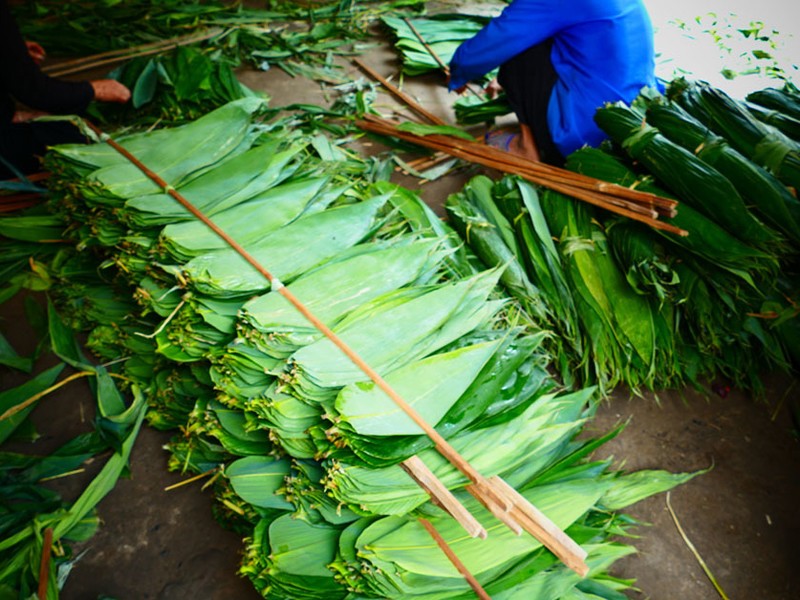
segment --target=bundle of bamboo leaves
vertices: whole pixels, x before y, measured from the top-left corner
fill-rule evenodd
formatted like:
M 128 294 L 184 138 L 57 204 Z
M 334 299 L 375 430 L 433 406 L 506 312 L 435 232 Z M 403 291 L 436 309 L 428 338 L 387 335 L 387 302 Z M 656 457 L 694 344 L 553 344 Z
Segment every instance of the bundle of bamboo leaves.
M 767 169 L 735 150 L 731 142 L 666 97 L 648 90 L 631 107 L 619 103 L 599 109 L 595 119 L 628 158 L 586 147 L 568 157 L 567 168 L 585 175 L 681 202 L 670 223 L 689 233 L 685 236 L 590 212 L 589 208 L 553 191 L 542 191 L 523 181 L 508 179 L 495 183 L 484 177 L 475 177 L 463 191 L 448 198 L 449 218 L 485 266 L 507 264 L 500 280 L 536 324 L 556 331 L 549 348 L 557 358 L 565 378 L 574 373 L 582 383 L 597 383 L 607 390 L 622 382 L 631 387 L 668 388 L 722 376 L 744 387 L 760 389 L 759 372 L 789 368 L 796 352 L 788 334 L 796 324 L 798 201 L 790 189 Z M 739 106 L 732 110 L 737 122 L 759 123 L 755 128 L 769 127 L 743 114 Z M 723 95 L 700 86 L 697 98 L 719 98 Z M 791 158 L 789 142 L 783 142 L 784 158 Z M 720 108 L 714 123 L 725 121 Z M 682 81 L 680 85 L 694 91 L 696 87 Z
M 125 359 L 118 368 L 149 391 L 151 422 L 160 427 L 181 426 L 171 445 L 173 467 L 185 472 L 214 473 L 220 519 L 249 537 L 249 550 L 241 569 L 267 598 L 402 597 L 456 598 L 469 594 L 469 587 L 418 523 L 419 516 L 429 518 L 463 557 L 480 581 L 501 598 L 521 590 L 536 597 L 565 598 L 576 593 L 610 595 L 630 585 L 606 575 L 610 563 L 631 550 L 609 540 L 626 526 L 617 509 L 688 479 L 659 472 L 622 475 L 605 463 L 585 463 L 585 457 L 607 439 L 576 440 L 595 406 L 594 389 L 564 392 L 546 371 L 552 357 L 541 348 L 546 335 L 521 317 L 523 309 L 496 288 L 506 268 L 476 269 L 455 235 L 412 193 L 385 182 L 371 181 L 372 166 L 322 138 L 258 119 L 263 103 L 250 98 L 233 102 L 186 126 L 126 137 L 119 142 L 244 245 L 366 361 L 384 375 L 439 433 L 483 473 L 502 476 L 589 549 L 590 576 L 582 581 L 530 536 L 514 537 L 472 501 L 463 500 L 490 530 L 488 541 L 465 539 L 457 524 L 439 510 L 400 465 L 417 453 L 447 487 L 457 491 L 470 482 L 434 449 L 431 440 L 381 393 L 333 344 L 297 316 L 255 269 L 191 218 L 183 208 L 106 145 L 56 148 L 47 160 L 54 174 L 52 203 L 66 219 L 77 250 L 104 264 L 121 302 L 127 292 L 139 305 L 123 316 L 113 311 L 97 311 L 89 342 L 106 360 Z M 86 294 L 84 288 L 58 285 L 64 305 L 80 309 L 72 294 Z

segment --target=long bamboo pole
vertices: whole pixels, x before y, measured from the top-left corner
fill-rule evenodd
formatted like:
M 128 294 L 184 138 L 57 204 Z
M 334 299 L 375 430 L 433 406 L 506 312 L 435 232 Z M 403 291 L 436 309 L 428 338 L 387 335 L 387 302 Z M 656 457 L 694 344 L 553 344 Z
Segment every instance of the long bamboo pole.
M 367 363 L 262 265 L 249 252 L 159 176 L 126 149 L 88 121 L 87 126 L 141 171 L 176 201 L 213 231 L 269 282 L 272 289 L 281 295 L 316 328 L 338 348 L 404 412 L 433 441 L 438 452 L 472 482 L 468 490 L 495 514 L 512 511 L 525 519 L 520 518 L 522 527 L 560 558 L 567 566 L 583 577 L 589 572 L 585 560 L 587 553 L 541 512 L 534 513 L 528 509 L 529 503 L 516 491 L 484 477 L 452 446 Z

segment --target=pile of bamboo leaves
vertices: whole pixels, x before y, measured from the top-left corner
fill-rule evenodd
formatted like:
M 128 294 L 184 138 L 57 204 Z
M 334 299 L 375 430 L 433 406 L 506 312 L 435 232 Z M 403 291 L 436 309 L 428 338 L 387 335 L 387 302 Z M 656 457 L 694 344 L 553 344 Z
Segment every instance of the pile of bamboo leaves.
M 591 440 L 576 438 L 596 406 L 595 389 L 565 390 L 547 372 L 552 358 L 541 346 L 547 335 L 522 319 L 523 309 L 496 286 L 505 268 L 477 268 L 454 234 L 412 192 L 373 178 L 374 167 L 321 135 L 296 131 L 285 121 L 264 121 L 264 101 L 245 97 L 185 126 L 124 137 L 119 142 L 228 232 L 396 388 L 482 474 L 501 475 L 588 550 L 589 577 L 581 580 L 531 536 L 517 537 L 466 496 L 467 479 L 437 453 L 431 441 L 331 344 L 294 312 L 266 280 L 134 166 L 105 144 L 57 147 L 48 157 L 52 206 L 65 220 L 64 236 L 74 241 L 74 253 L 49 266 L 59 283 L 54 292 L 74 323 L 88 330 L 91 350 L 146 391 L 152 425 L 180 429 L 170 445 L 173 469 L 213 477 L 219 519 L 249 539 L 242 571 L 267 598 L 415 597 L 468 598 L 471 589 L 422 526 L 420 516 L 434 524 L 492 597 L 611 597 L 631 584 L 606 575 L 610 564 L 633 549 L 611 539 L 629 525 L 618 509 L 688 479 L 661 472 L 619 473 L 607 462 L 586 462 L 586 457 L 614 434 Z M 400 464 L 417 454 L 490 530 L 488 540 L 469 538 L 409 477 Z M 88 265 L 94 263 L 103 280 L 90 280 Z
M 191 46 L 184 46 L 167 53 L 152 57 L 137 57 L 125 63 L 110 73 L 109 77 L 118 80 L 131 90 L 132 95 L 130 103 L 116 105 L 108 103 L 94 105 L 90 115 L 106 127 L 110 124 L 132 127 L 133 125 L 149 127 L 156 123 L 162 126 L 176 125 L 193 120 L 212 110 L 229 102 L 256 94 L 238 81 L 230 64 Z
M 666 220 L 689 233 L 683 237 L 594 211 L 563 195 L 509 179 L 494 183 L 481 176 L 447 201 L 451 221 L 485 265 L 510 264 L 500 280 L 540 326 L 555 331 L 554 350 L 564 375 L 575 373 L 581 382 L 596 382 L 608 390 L 621 382 L 634 388 L 671 388 L 721 377 L 746 388 L 760 389 L 760 373 L 798 365 L 796 343 L 798 282 L 797 267 L 799 215 L 792 161 L 798 143 L 757 118 L 746 106 L 707 86 L 678 80 L 670 87 L 675 102 L 652 91 L 642 95 L 632 107 L 620 103 L 599 109 L 595 118 L 616 145 L 601 149 L 583 148 L 568 157 L 567 168 L 598 179 L 680 200 L 676 216 Z M 767 92 L 791 106 L 791 92 Z
M 290 71 L 305 64 L 324 65 L 333 55 L 353 52 L 352 44 L 364 41 L 368 26 L 384 11 L 419 4 L 414 1 L 322 3 L 266 2 L 264 8 L 247 7 L 240 2 L 210 2 L 174 0 L 129 0 L 123 3 L 99 0 L 71 3 L 40 0 L 35 2 L 15 4 L 13 10 L 24 36 L 40 43 L 53 56 L 84 57 L 70 61 L 70 72 L 74 72 L 81 60 L 96 67 L 113 65 L 119 61 L 166 51 L 193 38 L 235 64 L 242 61 L 264 70 L 275 64 Z M 47 66 L 58 72 L 64 65 L 54 64 Z

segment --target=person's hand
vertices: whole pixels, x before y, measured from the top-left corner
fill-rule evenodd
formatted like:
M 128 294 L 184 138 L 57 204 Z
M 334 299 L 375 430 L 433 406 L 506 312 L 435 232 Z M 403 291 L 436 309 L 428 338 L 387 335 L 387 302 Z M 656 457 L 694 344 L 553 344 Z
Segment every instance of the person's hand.
M 467 84 L 465 84 L 460 87 L 452 91 L 460 95 L 464 93 L 465 92 L 467 88 Z M 446 80 L 446 84 L 449 89 L 451 78 L 449 71 L 447 73 Z
M 94 90 L 95 100 L 103 102 L 108 102 L 125 103 L 131 98 L 131 92 L 124 84 L 112 79 L 103 79 L 101 80 L 94 80 L 90 82 Z
M 46 116 L 50 114 L 43 111 L 31 110 L 18 110 L 13 113 L 12 122 L 16 124 L 30 121 L 39 117 Z
M 487 85 L 484 90 L 487 96 L 491 99 L 495 98 L 502 90 L 502 86 L 498 82 L 496 78 L 493 78 Z
M 39 44 L 30 40 L 25 42 L 28 53 L 37 65 L 41 65 L 46 57 L 46 53 L 43 47 Z

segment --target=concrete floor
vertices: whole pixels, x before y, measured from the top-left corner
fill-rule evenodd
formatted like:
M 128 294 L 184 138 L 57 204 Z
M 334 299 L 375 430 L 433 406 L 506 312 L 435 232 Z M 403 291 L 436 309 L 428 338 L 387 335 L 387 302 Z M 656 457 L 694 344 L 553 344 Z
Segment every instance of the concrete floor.
M 621 421 L 630 421 L 625 431 L 601 450 L 601 456 L 612 456 L 627 469 L 660 468 L 676 471 L 712 470 L 671 493 L 671 502 L 681 524 L 730 599 L 793 600 L 800 598 L 800 570 L 794 567 L 793 541 L 800 536 L 800 446 L 793 434 L 786 405 L 800 395 L 797 380 L 783 376 L 768 377 L 766 401 L 758 402 L 735 390 L 726 398 L 702 396 L 691 390 L 630 399 L 623 393 L 616 394 L 601 408 L 590 429 L 601 433 Z M 75 567 L 62 593 L 63 600 L 93 600 L 104 595 L 121 600 L 245 599 L 258 597 L 247 581 L 237 578 L 236 568 L 241 546 L 237 536 L 220 528 L 211 516 L 211 496 L 194 484 L 168 492 L 163 489 L 181 478 L 166 471 L 167 454 L 161 449 L 169 435 L 145 428 L 132 455 L 132 478 L 121 481 L 99 507 L 104 527 L 85 545 L 86 555 Z M 617 563 L 614 574 L 639 580 L 636 598 L 702 600 L 718 596 L 679 534 L 661 495 L 635 505 L 627 513 L 652 526 L 637 528 L 639 554 Z M 43 435 L 37 448 L 43 451 L 89 426 L 92 400 L 84 383 L 78 382 L 42 402 L 33 415 Z M 269 92 L 274 107 L 297 102 L 324 102 L 317 84 L 295 81 L 276 68 L 264 73 L 241 71 L 241 80 L 251 87 Z M 452 98 L 444 90 L 442 78 L 434 76 L 406 81 L 405 90 L 419 97 L 426 108 L 449 119 Z M 476 171 L 464 171 L 421 186 L 417 180 L 397 174 L 397 181 L 416 189 L 430 205 L 439 209 L 447 194 L 458 189 Z M 32 337 L 25 329 L 20 301 L 0 305 L 0 326 L 6 337 L 24 353 Z M 387 48 L 369 53 L 364 59 L 385 76 L 398 72 L 398 62 Z M 2 370 L 0 382 L 3 388 L 15 384 L 15 376 Z M 64 493 L 70 494 L 70 482 L 62 482 Z

